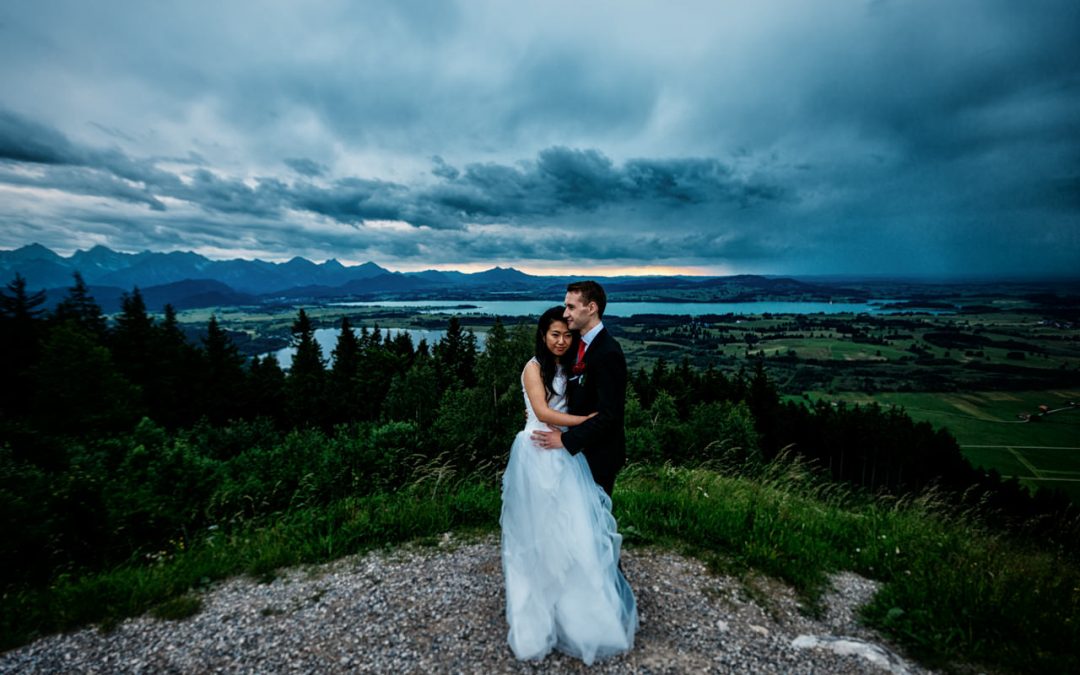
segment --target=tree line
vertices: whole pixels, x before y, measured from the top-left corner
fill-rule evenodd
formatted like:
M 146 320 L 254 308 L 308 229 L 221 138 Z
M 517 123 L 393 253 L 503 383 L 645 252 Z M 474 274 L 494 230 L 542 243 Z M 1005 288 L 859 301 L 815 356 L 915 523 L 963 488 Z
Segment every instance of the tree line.
M 154 557 L 202 535 L 297 508 L 318 508 L 347 496 L 392 491 L 408 483 L 469 475 L 497 481 L 514 437 L 524 422 L 520 372 L 533 350 L 534 326 L 492 324 L 481 352 L 474 336 L 451 317 L 444 336 L 433 345 L 365 326 L 358 331 L 343 317 L 333 352 L 323 355 L 306 311 L 300 309 L 292 326 L 295 355 L 287 372 L 273 356 L 245 358 L 213 316 L 197 344 L 187 340 L 171 307 L 152 317 L 137 288 L 124 296 L 120 313 L 107 320 L 77 273 L 73 285 L 53 311 L 45 311 L 43 292 L 30 292 L 18 275 L 0 294 L 0 341 L 5 385 L 0 393 L 0 508 L 5 546 L 0 565 L 6 587 L 48 583 L 51 578 Z M 751 472 L 785 453 L 804 457 L 826 477 L 872 492 L 905 495 L 934 486 L 948 492 L 957 505 L 979 505 L 994 521 L 1012 525 L 1040 523 L 1039 537 L 1058 537 L 1070 512 L 1067 498 L 1042 492 L 1034 497 L 1016 483 L 971 467 L 951 436 L 892 408 L 783 404 L 763 364 L 730 376 L 713 369 L 661 361 L 631 375 L 626 412 L 628 458 L 630 462 L 692 464 L 712 462 L 726 469 Z

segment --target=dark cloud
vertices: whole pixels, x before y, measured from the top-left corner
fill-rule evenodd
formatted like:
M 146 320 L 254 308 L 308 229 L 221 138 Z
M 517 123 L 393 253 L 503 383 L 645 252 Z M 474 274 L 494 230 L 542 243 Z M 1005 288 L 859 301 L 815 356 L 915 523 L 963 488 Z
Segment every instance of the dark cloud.
M 665 160 L 635 159 L 618 166 L 598 150 L 554 147 L 542 150 L 534 161 L 523 161 L 514 166 L 492 163 L 468 165 L 464 172 L 427 191 L 423 196 L 468 220 L 483 222 L 503 221 L 526 222 L 562 215 L 593 212 L 604 208 L 634 206 L 654 211 L 666 210 L 678 213 L 689 209 L 736 205 L 744 207 L 791 198 L 784 187 L 761 178 L 747 179 L 736 176 L 731 168 L 719 160 L 694 158 Z
M 41 187 L 73 194 L 114 199 L 125 202 L 144 205 L 154 210 L 160 211 L 165 210 L 165 206 L 156 196 L 146 189 L 110 174 L 81 167 L 62 166 L 56 167 L 49 167 L 40 175 L 29 174 L 5 170 L 0 164 L 0 181 L 15 186 Z
M 254 184 L 197 167 L 184 178 L 160 169 L 151 161 L 134 160 L 118 150 L 98 150 L 75 144 L 60 133 L 5 112 L 0 117 L 0 149 L 10 149 L 5 156 L 12 161 L 57 165 L 43 175 L 23 179 L 12 173 L 11 182 L 144 203 L 159 211 L 166 208 L 157 197 L 180 199 L 212 212 L 245 214 L 256 217 L 277 217 L 286 208 L 312 212 L 345 223 L 357 224 L 373 220 L 403 221 L 417 227 L 458 230 L 471 222 L 528 224 L 556 217 L 633 204 L 653 210 L 704 208 L 715 202 L 745 207 L 786 197 L 782 186 L 736 177 L 732 169 L 716 159 L 630 160 L 620 167 L 598 150 L 554 147 L 541 151 L 536 158 L 511 165 L 493 163 L 469 164 L 463 174 L 436 157 L 434 173 L 442 180 L 432 187 L 410 186 L 388 181 L 346 177 L 325 185 L 259 177 Z M 283 162 L 305 176 L 319 176 L 324 170 L 312 160 L 288 158 Z
M 61 133 L 44 125 L 25 118 L 7 110 L 0 109 L 0 159 L 41 164 L 82 164 L 85 160 L 67 138 Z
M 302 176 L 312 178 L 324 175 L 327 171 L 327 167 L 315 161 L 305 158 L 285 158 L 284 163 L 291 169 Z
M 433 166 L 431 173 L 438 177 L 450 180 L 456 179 L 460 175 L 460 171 L 454 167 L 446 163 L 442 157 L 436 155 L 432 157 Z

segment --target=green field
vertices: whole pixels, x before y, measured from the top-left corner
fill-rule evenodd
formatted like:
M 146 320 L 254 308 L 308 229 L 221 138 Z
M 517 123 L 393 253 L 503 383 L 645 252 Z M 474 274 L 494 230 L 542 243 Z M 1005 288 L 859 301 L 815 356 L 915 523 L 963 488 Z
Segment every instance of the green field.
M 1016 477 L 1029 488 L 1048 487 L 1061 489 L 1080 504 L 1080 407 L 1067 408 L 1069 401 L 1080 402 L 1080 391 L 1033 392 L 915 393 L 877 393 L 872 395 L 854 392 L 829 395 L 822 392 L 808 392 L 809 400 L 823 399 L 865 405 L 875 402 L 883 406 L 899 405 L 915 420 L 928 422 L 939 428 L 946 428 L 957 438 L 967 458 L 976 466 L 995 469 L 1005 477 Z M 1041 404 L 1060 411 L 1023 422 L 1018 415 L 1037 413 Z M 807 400 L 802 397 L 786 397 L 790 400 Z

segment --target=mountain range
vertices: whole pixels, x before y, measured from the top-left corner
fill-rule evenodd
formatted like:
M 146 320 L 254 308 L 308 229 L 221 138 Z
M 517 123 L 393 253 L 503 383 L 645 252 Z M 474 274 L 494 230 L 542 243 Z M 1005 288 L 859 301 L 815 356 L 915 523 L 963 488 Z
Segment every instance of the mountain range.
M 8 283 L 18 274 L 26 279 L 29 290 L 46 289 L 49 305 L 60 300 L 73 283 L 73 273 L 79 272 L 104 310 L 115 311 L 123 294 L 138 286 L 150 310 L 159 310 L 167 303 L 180 310 L 197 307 L 348 299 L 365 300 L 394 299 L 468 299 L 493 295 L 506 298 L 539 298 L 559 296 L 571 278 L 558 276 L 533 276 L 512 268 L 497 267 L 478 273 L 447 271 L 393 272 L 372 262 L 347 266 L 334 259 L 318 264 L 298 256 L 284 263 L 240 259 L 217 261 L 192 252 L 160 252 L 122 253 L 101 245 L 64 257 L 38 243 L 0 252 L 0 283 Z M 791 279 L 742 275 L 733 277 L 648 276 L 600 278 L 609 292 L 638 293 L 666 290 L 685 296 L 686 292 L 702 291 L 731 300 L 734 294 L 835 297 L 837 287 L 805 283 Z

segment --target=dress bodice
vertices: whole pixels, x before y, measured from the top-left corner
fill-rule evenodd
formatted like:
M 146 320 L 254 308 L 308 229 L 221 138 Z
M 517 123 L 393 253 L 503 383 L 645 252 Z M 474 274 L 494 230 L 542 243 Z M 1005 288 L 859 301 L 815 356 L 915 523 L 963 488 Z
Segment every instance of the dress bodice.
M 552 385 L 554 395 L 547 402 L 548 407 L 557 412 L 566 412 L 567 408 L 566 394 L 567 375 L 560 364 L 557 369 Z M 546 424 L 538 419 L 534 411 L 525 388 L 523 371 L 521 381 L 527 416 L 527 428 L 546 428 Z M 528 363 L 539 363 L 534 356 Z

